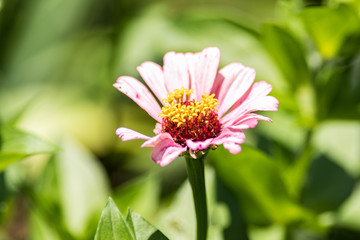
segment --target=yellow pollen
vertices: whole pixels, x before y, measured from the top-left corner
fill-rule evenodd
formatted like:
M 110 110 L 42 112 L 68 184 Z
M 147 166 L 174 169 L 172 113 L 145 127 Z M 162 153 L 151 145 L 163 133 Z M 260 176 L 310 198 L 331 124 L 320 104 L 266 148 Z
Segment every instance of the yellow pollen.
M 194 99 L 190 100 L 190 96 L 195 91 L 192 89 L 188 90 L 183 87 L 180 90 L 176 89 L 171 93 L 167 94 L 167 99 L 161 100 L 167 104 L 162 107 L 162 112 L 158 115 L 163 118 L 168 117 L 172 122 L 177 123 L 177 127 L 178 127 L 185 123 L 187 117 L 187 120 L 191 120 L 192 118 L 197 117 L 200 119 L 202 114 L 205 115 L 207 111 L 215 109 L 217 111 L 218 100 L 215 98 L 215 94 L 210 95 L 206 93 L 202 96 L 201 100 L 196 103 Z

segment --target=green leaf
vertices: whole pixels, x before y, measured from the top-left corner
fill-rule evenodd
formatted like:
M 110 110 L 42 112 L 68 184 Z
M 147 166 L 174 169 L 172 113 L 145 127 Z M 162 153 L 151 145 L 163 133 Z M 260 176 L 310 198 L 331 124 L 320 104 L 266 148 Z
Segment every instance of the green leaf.
M 128 210 L 126 218 L 126 223 L 130 226 L 132 227 L 132 232 L 135 233 L 135 239 L 138 240 L 167 240 L 168 238 L 164 235 L 158 229 L 143 218 L 142 216 L 135 212 L 130 208 L 128 208 Z
M 317 213 L 336 210 L 350 195 L 352 193 L 355 183 L 355 178 L 351 177 L 347 172 L 327 156 L 323 154 L 316 156 L 309 169 L 305 178 L 306 180 L 303 187 L 301 198 L 303 205 L 313 210 Z
M 2 126 L 0 129 L 0 171 L 4 170 L 7 166 L 15 162 L 35 154 L 46 153 L 50 153 L 55 151 L 56 147 L 49 143 L 44 141 L 39 138 L 10 126 Z
M 116 205 L 110 197 L 101 215 L 95 236 L 95 240 L 132 240 L 136 239 L 130 232 L 129 226 L 126 223 L 124 219 Z
M 138 211 L 142 216 L 147 217 L 153 216 L 158 207 L 159 203 L 160 193 L 160 187 L 161 185 L 160 180 L 157 174 L 151 173 L 136 179 L 130 181 L 126 183 L 119 188 L 114 191 L 113 198 L 121 212 L 127 211 L 128 206 L 130 206 Z M 143 200 L 146 199 L 146 201 Z
M 343 42 L 349 35 L 359 31 L 360 23 L 359 19 L 355 11 L 349 5 L 341 4 L 336 7 L 316 7 L 306 8 L 301 12 L 301 16 L 304 23 L 309 32 L 312 36 L 319 51 L 324 58 L 330 58 L 336 55 Z
M 30 209 L 28 222 L 29 220 L 29 239 L 46 240 L 61 240 L 61 238 L 54 228 L 52 228 L 51 222 L 48 221 L 41 213 L 38 208 L 31 207 L 33 208 L 31 209 Z
M 305 54 L 303 49 L 298 40 L 294 37 L 285 29 L 277 25 L 268 23 L 264 25 L 262 30 L 263 36 L 263 41 L 268 51 L 272 56 L 274 60 L 282 71 L 285 78 L 290 84 L 294 88 L 300 84 L 309 81 L 310 77 L 309 74 L 309 70 L 305 58 Z
M 320 152 L 325 154 L 331 157 L 331 160 L 338 164 L 354 177 L 359 176 L 360 172 L 360 163 L 359 159 L 360 153 L 360 123 L 357 121 L 326 121 L 321 124 L 315 129 L 313 138 L 312 143 Z
M 121 213 L 114 202 L 110 196 L 108 201 L 101 215 L 95 236 L 95 240 L 116 240 L 120 239 L 125 240 L 167 240 L 168 238 L 159 231 L 159 230 L 130 208 L 128 208 L 127 216 L 124 219 Z
M 273 139 L 279 142 L 283 145 L 295 152 L 300 148 L 301 148 L 306 137 L 306 129 L 300 125 L 297 121 L 297 117 L 295 114 L 289 113 L 281 109 L 277 112 L 270 112 L 266 113 L 266 116 L 271 118 L 273 121 L 271 124 L 263 122 L 260 122 L 257 127 L 260 132 L 270 139 Z
M 359 219 L 360 213 L 360 182 L 358 182 L 352 194 L 342 206 L 339 211 L 337 217 L 337 224 L 341 226 L 345 226 L 350 228 L 359 230 L 360 228 L 360 217 Z
M 56 185 L 58 192 L 60 206 L 63 219 L 63 223 L 70 233 L 78 238 L 85 238 L 91 234 L 90 230 L 96 227 L 98 217 L 103 207 L 104 200 L 109 194 L 109 185 L 106 173 L 102 166 L 91 152 L 74 139 L 69 137 L 64 139 L 62 145 L 63 151 L 61 151 L 54 158 L 57 181 L 58 185 Z
M 241 208 L 244 212 L 245 217 L 251 222 L 259 224 L 267 224 L 272 222 L 283 223 L 288 223 L 297 220 L 304 219 L 305 213 L 296 205 L 289 198 L 286 187 L 281 176 L 282 175 L 275 163 L 275 162 L 259 151 L 246 145 L 242 145 L 242 152 L 237 155 L 233 155 L 223 148 L 219 148 L 210 155 L 214 157 L 212 162 L 219 177 L 229 188 L 236 196 L 241 205 Z

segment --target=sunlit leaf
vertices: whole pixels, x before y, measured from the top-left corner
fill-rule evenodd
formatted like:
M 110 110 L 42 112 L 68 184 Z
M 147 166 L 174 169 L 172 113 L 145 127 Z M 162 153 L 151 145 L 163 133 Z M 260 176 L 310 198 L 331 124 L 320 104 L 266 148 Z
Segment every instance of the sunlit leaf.
M 343 169 L 337 164 L 331 161 L 329 157 L 325 155 L 318 155 L 311 164 L 308 170 L 301 198 L 303 205 L 319 213 L 321 212 L 332 211 L 336 210 L 349 196 L 352 192 L 355 184 L 355 179 L 352 177 Z
M 126 223 L 124 219 L 116 205 L 110 197 L 101 215 L 95 236 L 95 240 L 121 240 L 119 239 L 127 240 L 131 240 L 135 239 L 133 235 L 130 232 L 129 226 Z
M 167 240 L 168 238 L 164 235 L 155 227 L 143 218 L 142 216 L 135 212 L 130 208 L 128 208 L 126 219 L 127 224 L 131 227 L 135 235 L 135 239 L 138 240 Z
M 280 26 L 273 24 L 268 23 L 263 26 L 263 40 L 265 45 L 267 49 L 274 59 L 274 61 L 278 64 L 279 68 L 283 73 L 285 78 L 289 82 L 291 86 L 295 87 L 309 81 L 309 70 L 305 58 L 305 53 L 302 47 L 297 39 L 291 35 L 292 34 Z
M 159 203 L 160 193 L 160 188 L 161 184 L 159 180 L 157 175 L 153 174 L 149 174 L 127 183 L 115 190 L 113 198 L 121 212 L 125 212 L 129 206 L 139 212 L 142 216 L 147 217 L 152 217 L 158 207 Z M 146 199 L 146 201 L 143 200 Z
M 254 227 L 250 229 L 250 239 L 255 240 L 264 240 L 262 239 L 273 240 L 284 239 L 285 231 L 284 227 L 277 225 L 271 225 L 267 227 Z
M 343 205 L 340 210 L 337 216 L 337 223 L 341 226 L 345 226 L 354 229 L 360 229 L 360 200 L 359 202 L 360 196 L 360 183 L 358 182 L 352 194 Z
M 301 209 L 292 202 L 289 197 L 279 169 L 272 160 L 262 153 L 257 150 L 242 144 L 242 152 L 237 155 L 231 155 L 227 150 L 220 148 L 210 154 L 214 157 L 212 162 L 220 179 L 232 190 L 241 204 L 241 208 L 244 212 L 246 219 L 254 223 L 261 224 L 274 222 L 283 223 L 290 222 L 301 219 L 306 215 L 301 214 Z
M 262 122 L 258 124 L 258 129 L 267 137 L 275 140 L 279 142 L 288 148 L 294 151 L 294 152 L 301 147 L 305 139 L 306 135 L 306 129 L 297 122 L 297 117 L 295 114 L 291 114 L 281 110 L 278 112 L 269 112 L 265 115 L 269 117 L 274 121 L 271 123 Z
M 29 214 L 29 233 L 30 239 L 45 240 L 61 240 L 61 238 L 57 233 L 52 227 L 44 216 L 37 210 L 39 209 L 31 209 L 31 210 Z
M 117 207 L 113 200 L 110 197 L 101 215 L 95 236 L 95 240 L 121 240 L 119 239 L 128 240 L 167 240 L 168 238 L 163 235 L 159 230 L 147 221 L 141 216 L 130 208 L 129 208 L 127 212 L 127 216 L 124 218 Z
M 104 200 L 109 194 L 109 189 L 108 180 L 105 171 L 93 154 L 72 138 L 65 138 L 61 147 L 64 149 L 54 158 L 57 179 L 58 183 L 59 201 L 63 216 L 63 222 L 66 227 L 74 236 L 81 237 L 87 236 L 91 233 L 88 228 L 96 224 L 97 218 L 102 209 Z
M 306 8 L 301 12 L 301 16 L 309 32 L 313 37 L 317 47 L 320 52 L 324 58 L 330 58 L 337 54 L 338 51 L 346 37 L 350 34 L 352 34 L 359 30 L 360 24 L 359 19 L 355 11 L 350 7 L 344 4 L 341 4 L 336 7 L 312 7 Z
M 323 153 L 329 155 L 333 161 L 342 167 L 349 173 L 353 176 L 358 176 L 360 172 L 360 163 L 359 159 L 360 153 L 360 125 L 358 121 L 327 121 L 318 126 L 315 130 L 313 140 L 313 145 Z
M 0 129 L 0 171 L 6 168 L 10 164 L 32 155 L 43 153 L 49 153 L 53 152 L 58 149 L 53 145 L 49 143 L 44 141 L 37 137 L 30 134 L 9 126 L 2 126 Z

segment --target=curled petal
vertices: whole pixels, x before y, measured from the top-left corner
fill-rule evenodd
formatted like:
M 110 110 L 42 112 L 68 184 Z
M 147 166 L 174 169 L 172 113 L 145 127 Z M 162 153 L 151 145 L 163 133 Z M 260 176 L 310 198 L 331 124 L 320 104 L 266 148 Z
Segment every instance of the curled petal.
M 155 163 L 159 163 L 161 167 L 162 166 L 165 166 L 175 159 L 177 157 L 183 152 L 187 151 L 186 147 L 183 147 L 178 144 L 176 144 L 168 133 L 163 133 L 161 134 L 156 136 L 150 139 L 143 144 L 142 147 L 154 147 L 152 153 L 152 159 Z
M 186 151 L 186 147 L 181 147 L 180 145 L 174 144 L 173 146 L 173 141 L 168 140 L 164 140 L 155 146 L 152 152 L 152 159 L 155 163 L 159 163 L 162 167 L 167 165 L 170 163 L 175 159 L 182 153 Z
M 191 140 L 190 139 L 186 140 L 186 144 L 188 147 L 190 149 L 194 151 L 199 150 L 203 150 L 210 146 L 211 143 L 213 139 L 211 138 L 210 138 L 203 141 L 195 141 L 195 142 Z
M 148 113 L 149 115 L 159 122 L 161 122 L 161 118 L 158 116 L 161 111 L 161 109 L 159 105 L 156 101 L 152 94 L 150 92 L 143 84 L 134 78 L 125 76 L 123 77 L 119 77 L 116 83 L 112 85 L 123 93 L 127 95 L 129 97 Z
M 164 75 L 163 72 L 162 68 L 158 64 L 151 62 L 145 62 L 138 66 L 137 69 L 143 79 L 157 98 L 161 101 L 167 96 L 167 91 L 165 87 Z
M 116 136 L 117 134 L 122 141 L 126 141 L 140 139 L 148 140 L 151 138 L 149 137 L 144 135 L 133 130 L 127 128 L 121 127 L 116 130 Z

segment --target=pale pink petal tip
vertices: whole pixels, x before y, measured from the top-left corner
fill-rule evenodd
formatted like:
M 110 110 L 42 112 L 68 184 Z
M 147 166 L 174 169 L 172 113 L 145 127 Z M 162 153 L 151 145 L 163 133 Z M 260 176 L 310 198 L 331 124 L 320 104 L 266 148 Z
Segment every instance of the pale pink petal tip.
M 224 128 L 220 135 L 213 139 L 212 144 L 217 145 L 221 145 L 221 143 L 224 147 L 224 148 L 228 149 L 231 154 L 236 154 L 240 152 L 241 150 L 240 144 L 242 144 L 243 143 L 245 139 L 245 135 L 241 130 L 228 128 Z
M 238 144 L 231 142 L 225 142 L 223 145 L 225 149 L 230 150 L 228 151 L 232 154 L 237 154 L 241 152 L 241 148 L 240 144 Z
M 139 139 L 148 140 L 151 138 L 147 136 L 130 129 L 121 127 L 116 130 L 116 135 L 117 135 L 123 140 L 121 141 L 126 141 Z

